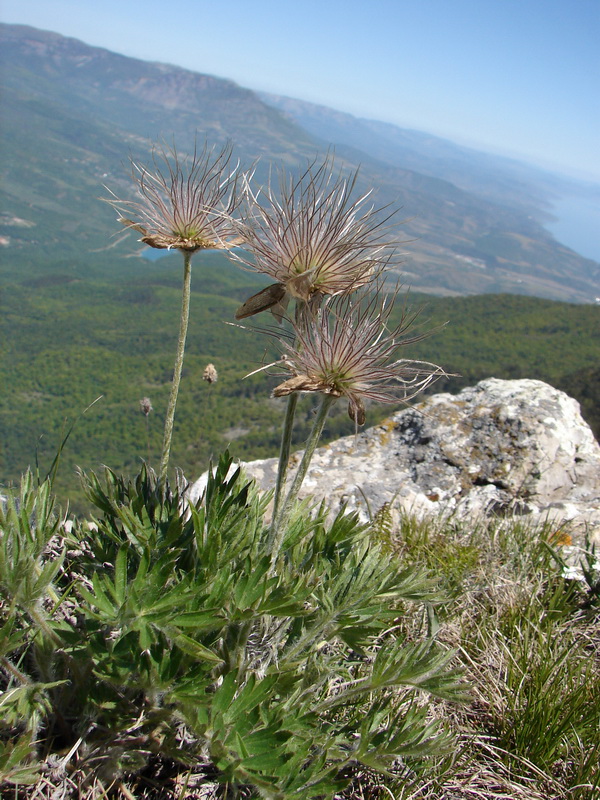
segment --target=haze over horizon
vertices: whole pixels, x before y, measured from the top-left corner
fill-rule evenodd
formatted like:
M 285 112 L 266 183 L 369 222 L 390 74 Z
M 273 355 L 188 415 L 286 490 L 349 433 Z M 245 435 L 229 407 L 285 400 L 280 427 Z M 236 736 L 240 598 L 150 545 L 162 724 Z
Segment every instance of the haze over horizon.
M 236 0 L 228 4 L 226 18 L 216 4 L 191 0 L 136 0 L 126 3 L 108 0 L 97 6 L 72 0 L 4 0 L 0 12 L 1 21 L 49 30 L 135 58 L 168 63 L 231 80 L 250 89 L 293 97 L 353 114 L 439 135 L 469 146 L 525 160 L 554 171 L 600 183 L 600 106 L 598 99 L 600 80 L 600 2 L 589 0 L 510 0 L 492 4 L 463 0 L 423 0 L 417 4 L 399 0 L 373 0 L 368 8 L 357 0 L 321 2 L 309 0 L 290 6 L 262 0 L 249 4 Z

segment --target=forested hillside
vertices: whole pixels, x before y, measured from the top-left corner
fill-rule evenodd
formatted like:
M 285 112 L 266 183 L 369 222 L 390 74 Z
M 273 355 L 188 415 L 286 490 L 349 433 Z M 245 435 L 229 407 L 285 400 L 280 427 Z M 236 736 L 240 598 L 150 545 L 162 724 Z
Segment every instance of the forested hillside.
M 433 386 L 433 391 L 454 390 L 488 376 L 541 378 L 577 397 L 598 436 L 600 422 L 597 409 L 600 307 L 588 304 L 597 293 L 598 265 L 557 243 L 539 224 L 550 185 L 533 170 L 490 156 L 475 157 L 463 148 L 380 125 L 335 117 L 324 109 L 327 125 L 315 128 L 314 108 L 274 108 L 253 92 L 231 82 L 167 65 L 138 61 L 33 28 L 1 25 L 3 65 L 2 178 L 0 228 L 3 357 L 0 361 L 0 484 L 13 483 L 30 463 L 47 470 L 66 433 L 86 408 L 100 398 L 77 423 L 65 449 L 56 488 L 81 502 L 75 468 L 98 469 L 103 464 L 133 473 L 141 458 L 157 462 L 170 380 L 180 304 L 181 266 L 177 253 L 153 262 L 142 258 L 134 236 L 122 236 L 112 208 L 100 200 L 113 191 L 130 196 L 129 157 L 151 162 L 152 146 L 161 136 L 185 153 L 197 142 L 231 143 L 243 169 L 257 159 L 255 184 L 268 182 L 271 170 L 282 166 L 294 173 L 328 148 L 336 135 L 335 166 L 348 175 L 361 165 L 355 192 L 373 191 L 373 203 L 398 208 L 390 235 L 405 243 L 393 277 L 432 295 L 411 294 L 408 304 L 423 308 L 417 323 L 424 329 L 446 325 L 406 354 L 437 363 L 456 375 Z M 268 337 L 230 326 L 236 306 L 259 288 L 261 279 L 232 265 L 221 255 L 209 253 L 194 257 L 192 313 L 183 381 L 179 400 L 172 461 L 193 478 L 229 443 L 235 456 L 247 459 L 275 454 L 279 438 L 279 402 L 268 397 L 277 379 L 262 372 L 243 378 L 275 357 Z M 329 421 L 328 437 L 353 431 L 343 409 Z M 295 442 L 302 443 L 311 417 L 311 399 L 306 397 Z M 215 363 L 220 379 L 210 386 L 201 377 L 208 362 Z M 367 425 L 393 412 L 393 408 L 368 409 Z M 141 397 L 150 397 L 154 410 L 147 419 L 138 410 Z M 374 149 L 362 151 L 356 137 Z
M 102 397 L 77 423 L 64 452 L 56 489 L 78 498 L 76 468 L 97 469 L 103 464 L 133 473 L 141 459 L 158 460 L 176 337 L 180 298 L 180 258 L 174 254 L 156 261 L 125 259 L 122 280 L 117 283 L 86 275 L 82 265 L 56 264 L 52 273 L 10 283 L 6 288 L 4 317 L 5 349 L 1 365 L 0 428 L 3 432 L 1 483 L 17 482 L 21 471 L 38 459 L 42 471 L 48 468 L 65 432 L 91 402 Z M 236 457 L 247 459 L 270 456 L 277 452 L 281 414 L 274 411 L 282 401 L 268 398 L 277 379 L 262 372 L 249 378 L 243 377 L 276 357 L 268 336 L 230 325 L 237 305 L 258 288 L 260 278 L 239 268 L 217 253 L 199 255 L 194 264 L 190 330 L 174 440 L 173 463 L 195 478 L 228 443 Z M 445 325 L 423 341 L 406 349 L 406 355 L 437 362 L 449 372 L 461 374 L 434 385 L 432 391 L 456 391 L 485 377 L 543 379 L 579 398 L 588 421 L 600 432 L 600 420 L 594 399 L 599 380 L 597 358 L 600 335 L 600 308 L 509 295 L 444 298 L 408 294 L 408 301 L 399 296 L 398 315 L 404 303 L 421 311 L 416 324 L 421 331 Z M 332 418 L 326 434 L 331 438 L 352 432 L 353 426 L 342 407 Z M 302 443 L 312 416 L 312 398 L 305 398 L 295 442 Z M 201 379 L 208 362 L 216 364 L 219 381 L 211 386 Z M 367 426 L 393 412 L 392 406 L 369 409 Z M 139 400 L 147 395 L 155 408 L 147 421 L 139 409 Z M 275 326 L 268 314 L 257 325 Z

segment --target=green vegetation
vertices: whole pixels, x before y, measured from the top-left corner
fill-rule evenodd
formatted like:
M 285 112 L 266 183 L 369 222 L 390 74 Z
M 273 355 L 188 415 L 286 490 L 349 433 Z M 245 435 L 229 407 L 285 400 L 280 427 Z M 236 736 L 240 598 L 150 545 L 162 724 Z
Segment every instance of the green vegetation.
M 543 380 L 584 402 L 587 419 L 597 437 L 600 433 L 600 416 L 586 401 L 586 396 L 595 394 L 592 387 L 584 388 L 588 374 L 592 380 L 597 371 L 598 354 L 600 350 L 600 307 L 576 305 L 514 295 L 480 295 L 466 298 L 420 298 L 414 303 L 424 302 L 424 316 L 434 326 L 449 321 L 443 331 L 410 350 L 411 357 L 429 358 L 460 376 L 447 381 L 445 388 L 452 392 L 486 377 L 509 379 L 529 378 Z M 439 382 L 434 391 L 441 390 Z
M 26 473 L 19 490 L 0 507 L 0 681 L 1 685 L 0 780 L 4 795 L 19 800 L 57 795 L 81 799 L 178 800 L 200 796 L 210 798 L 393 798 L 397 800 L 550 800 L 589 800 L 600 792 L 600 670 L 596 634 L 600 611 L 600 563 L 590 547 L 579 571 L 565 568 L 569 533 L 508 520 L 484 524 L 396 519 L 383 507 L 365 527 L 353 515 L 332 517 L 304 503 L 291 515 L 275 574 L 271 574 L 264 513 L 269 497 L 261 497 L 224 455 L 210 480 L 202 502 L 190 508 L 144 467 L 133 482 L 106 469 L 102 480 L 92 473 L 83 478 L 94 521 L 68 519 L 56 509 L 49 481 L 39 485 Z
M 377 188 L 376 203 L 402 205 L 395 238 L 411 242 L 405 266 L 423 290 L 452 293 L 515 292 L 588 304 L 597 293 L 597 265 L 556 242 L 536 220 L 545 219 L 551 198 L 569 190 L 558 178 L 486 154 L 479 156 L 431 136 L 352 119 L 341 121 L 338 113 L 318 112 L 324 127 L 317 130 L 301 110 L 294 120 L 266 104 L 254 93 L 227 81 L 124 57 L 43 32 L 1 24 L 0 70 L 3 86 L 3 115 L 0 136 L 2 185 L 0 191 L 0 234 L 10 240 L 9 251 L 20 269 L 31 269 L 36 246 L 53 259 L 73 259 L 98 274 L 89 253 L 106 246 L 116 227 L 110 207 L 97 202 L 105 184 L 118 194 L 128 186 L 124 166 L 130 157 L 148 164 L 151 142 L 164 134 L 168 144 L 175 130 L 181 151 L 190 150 L 197 134 L 220 146 L 231 140 L 244 169 L 258 159 L 256 181 L 266 183 L 271 167 L 298 170 L 320 150 L 335 146 L 337 166 L 351 172 L 360 164 L 357 194 Z M 106 260 L 105 276 L 114 277 L 115 265 Z M 27 228 L 14 222 L 15 217 L 26 222 Z
M 416 762 L 447 747 L 448 739 L 437 722 L 428 719 L 425 695 L 458 702 L 465 693 L 448 651 L 426 636 L 398 636 L 392 629 L 407 605 L 438 601 L 424 570 L 402 569 L 384 557 L 355 517 L 342 514 L 329 521 L 321 510 L 309 515 L 306 503 L 291 514 L 274 572 L 264 515 L 268 498 L 260 498 L 225 454 L 210 479 L 202 503 L 191 507 L 144 467 L 135 482 L 124 481 L 108 469 L 102 482 L 93 473 L 84 480 L 95 514 L 94 527 L 83 521 L 68 527 L 54 511 L 48 481 L 36 488 L 30 473 L 24 477 L 20 493 L 0 513 L 0 588 L 3 600 L 0 634 L 0 656 L 3 720 L 0 729 L 0 781 L 7 790 L 57 791 L 68 797 L 95 798 L 118 793 L 126 797 L 158 796 L 160 765 L 181 782 L 166 781 L 164 797 L 185 797 L 187 785 L 216 784 L 224 797 L 311 798 L 330 796 L 357 781 L 362 768 L 383 776 L 400 756 Z
M 403 788 L 396 797 L 444 800 L 503 798 L 510 800 L 561 800 L 566 797 L 587 800 L 600 796 L 600 662 L 598 658 L 597 626 L 600 619 L 600 560 L 588 542 L 579 550 L 573 546 L 567 529 L 531 525 L 515 519 L 491 522 L 421 522 L 406 516 L 384 533 L 388 552 L 404 565 L 425 566 L 438 576 L 440 589 L 448 599 L 437 611 L 438 640 L 456 649 L 471 687 L 470 701 L 458 710 L 443 704 L 435 716 L 447 720 L 460 742 L 453 757 L 427 766 L 409 789 Z M 423 620 L 413 616 L 401 623 L 400 629 L 420 630 Z M 580 560 L 580 568 L 567 567 L 565 559 L 575 552 Z
M 288 382 L 260 368 L 276 359 L 263 327 L 276 324 L 264 315 L 248 329 L 225 322 L 262 281 L 213 253 L 195 259 L 191 323 L 171 461 L 194 477 L 214 462 L 199 502 L 189 503 L 180 474 L 169 484 L 164 453 L 159 478 L 151 467 L 158 463 L 179 308 L 181 262 L 171 256 L 152 263 L 120 259 L 118 247 L 107 273 L 107 252 L 89 255 L 89 264 L 67 257 L 51 271 L 42 257 L 36 266 L 8 264 L 3 317 L 6 338 L 0 420 L 6 433 L 6 484 L 0 505 L 0 790 L 19 800 L 47 796 L 89 800 L 135 800 L 380 798 L 453 800 L 480 797 L 585 798 L 600 787 L 600 672 L 593 634 L 599 616 L 600 564 L 588 541 L 578 569 L 566 563 L 568 530 L 529 529 L 516 521 L 422 522 L 375 508 L 371 523 L 295 500 L 304 469 L 335 397 L 344 397 L 353 420 L 375 422 L 387 412 L 366 407 L 378 394 L 369 384 L 376 342 L 385 365 L 396 320 L 370 304 L 378 335 L 350 305 L 323 304 L 313 319 L 298 314 L 296 324 L 311 324 L 314 340 L 297 336 L 297 357 L 281 363 Z M 457 300 L 428 299 L 421 331 L 438 328 L 436 336 L 406 347 L 406 357 L 438 361 L 463 377 L 443 379 L 452 389 L 489 375 L 536 377 L 580 386 L 585 400 L 597 369 L 598 309 L 501 295 Z M 308 386 L 324 396 L 318 415 L 309 396 L 298 405 L 293 444 L 306 441 L 304 458 L 284 502 L 259 493 L 233 459 L 276 454 L 283 407 L 268 395 L 276 380 L 281 394 Z M 338 436 L 355 428 L 344 408 L 327 420 L 327 436 Z M 277 488 L 283 491 L 292 424 L 284 432 Z M 337 312 L 333 349 L 327 353 L 328 314 Z M 411 297 L 408 319 L 426 298 Z
M 177 253 L 154 262 L 121 258 L 120 279 L 99 279 L 101 260 L 87 273 L 76 262 L 55 262 L 45 271 L 28 268 L 26 280 L 18 280 L 16 266 L 11 267 L 2 297 L 3 358 L 0 362 L 0 427 L 2 434 L 0 481 L 5 485 L 18 482 L 20 474 L 37 460 L 42 471 L 48 468 L 65 431 L 97 397 L 103 396 L 77 423 L 64 454 L 54 489 L 63 503 L 67 496 L 79 511 L 87 506 L 75 471 L 110 464 L 115 470 L 135 474 L 142 459 L 148 458 L 146 420 L 139 410 L 139 399 L 148 395 L 155 410 L 148 418 L 150 463 L 158 464 L 176 337 L 180 298 L 181 264 Z M 260 287 L 262 279 L 231 264 L 222 254 L 208 253 L 194 259 L 192 309 L 188 345 L 173 442 L 173 461 L 192 479 L 206 469 L 209 459 L 229 444 L 236 457 L 250 459 L 277 455 L 283 403 L 268 397 L 277 380 L 262 373 L 244 379 L 245 375 L 272 361 L 276 354 L 265 352 L 265 337 L 227 324 L 239 304 Z M 437 333 L 406 350 L 408 356 L 432 361 L 459 375 L 434 385 L 432 391 L 456 391 L 485 377 L 542 379 L 576 397 L 598 437 L 600 428 L 597 405 L 600 309 L 519 296 L 481 296 L 465 298 L 408 297 L 412 308 L 424 307 L 419 319 L 423 330 L 451 321 Z M 311 425 L 313 401 L 308 397 L 301 401 L 293 445 L 301 446 Z M 342 405 L 328 421 L 325 434 L 329 439 L 354 432 Z M 220 373 L 218 383 L 209 386 L 200 376 L 210 361 Z M 390 406 L 368 409 L 367 426 L 392 413 Z
M 182 270 L 178 256 L 144 262 L 107 237 L 115 226 L 108 206 L 95 202 L 100 183 L 125 188 L 117 165 L 128 149 L 147 154 L 147 135 L 166 119 L 182 133 L 184 148 L 196 135 L 197 116 L 184 107 L 164 109 L 114 85 L 112 75 L 151 75 L 156 67 L 121 58 L 115 71 L 67 50 L 38 74 L 13 40 L 8 106 L 4 244 L 0 426 L 4 433 L 0 487 L 0 793 L 18 800 L 60 796 L 80 800 L 189 800 L 200 798 L 467 800 L 478 797 L 583 800 L 600 789 L 600 676 L 596 638 L 600 592 L 600 562 L 587 540 L 578 567 L 567 561 L 568 529 L 528 528 L 519 521 L 419 521 L 375 508 L 370 524 L 296 500 L 300 479 L 334 397 L 346 399 L 324 429 L 330 439 L 353 431 L 356 422 L 374 424 L 395 409 L 373 409 L 367 398 L 377 398 L 360 366 L 374 364 L 371 328 L 361 329 L 350 312 L 327 351 L 322 315 L 343 307 L 324 303 L 310 323 L 315 340 L 297 338 L 297 355 L 318 361 L 316 372 L 289 356 L 282 376 L 261 369 L 277 358 L 263 329 L 276 324 L 266 313 L 248 325 L 227 325 L 239 305 L 265 284 L 214 252 L 194 257 L 192 313 L 170 460 L 192 480 L 211 464 L 205 492 L 195 505 L 186 500 L 183 476 L 168 481 L 170 412 L 158 479 L 162 432 L 171 385 Z M 439 363 L 454 373 L 434 388 L 455 391 L 486 376 L 541 378 L 578 396 L 597 433 L 599 309 L 500 294 L 449 300 L 411 295 L 408 317 L 423 304 L 420 330 L 436 334 L 406 348 L 405 357 Z M 421 284 L 453 292 L 506 289 L 588 301 L 591 264 L 561 248 L 521 215 L 471 198 L 442 181 L 403 172 L 411 208 L 431 222 L 420 229 L 437 254 Z M 208 102 L 207 129 L 234 136 L 243 160 L 265 152 L 294 168 L 314 143 L 301 134 L 290 151 L 291 125 L 235 86 L 213 84 L 226 103 Z M 310 246 L 296 247 L 292 197 L 287 199 L 294 254 L 305 252 L 304 302 L 323 300 L 313 265 L 311 220 L 327 220 L 318 233 L 350 272 L 365 262 L 346 262 L 348 223 L 337 195 L 323 218 L 320 188 L 299 219 Z M 308 387 L 324 396 L 319 414 L 311 397 L 289 403 L 275 496 L 260 495 L 234 460 L 277 455 L 284 401 L 268 397 L 276 383 L 281 394 Z M 384 201 L 398 196 L 394 175 L 368 157 L 359 180 L 379 187 Z M 293 487 L 282 499 L 290 445 L 307 444 Z M 274 276 L 279 287 L 298 299 L 298 265 Z M 196 228 L 172 226 L 153 232 L 179 247 Z M 378 310 L 376 323 L 392 329 L 398 320 Z M 264 183 L 270 163 L 263 158 L 254 179 Z M 364 248 L 363 217 L 354 231 Z M 338 164 L 352 172 L 352 157 Z

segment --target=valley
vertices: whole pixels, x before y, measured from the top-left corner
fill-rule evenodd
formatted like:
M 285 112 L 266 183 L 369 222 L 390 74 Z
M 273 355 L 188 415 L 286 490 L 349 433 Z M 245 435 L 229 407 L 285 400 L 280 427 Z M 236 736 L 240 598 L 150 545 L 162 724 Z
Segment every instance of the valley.
M 310 160 L 330 150 L 342 174 L 360 168 L 356 192 L 373 191 L 373 203 L 398 208 L 390 235 L 399 242 L 392 278 L 401 282 L 424 329 L 446 326 L 407 351 L 407 356 L 435 362 L 457 375 L 433 386 L 433 391 L 456 391 L 485 377 L 543 379 L 575 396 L 598 437 L 600 427 L 596 399 L 599 385 L 600 309 L 593 301 L 600 293 L 600 265 L 557 242 L 546 228 L 554 199 L 574 186 L 558 176 L 512 161 L 460 147 L 444 140 L 284 98 L 259 95 L 232 82 L 167 65 L 138 61 L 50 33 L 20 26 L 1 25 L 3 91 L 0 256 L 2 351 L 0 362 L 0 486 L 15 483 L 29 464 L 45 472 L 75 421 L 62 455 L 56 486 L 59 496 L 85 508 L 76 469 L 100 469 L 104 463 L 119 471 L 134 473 L 142 459 L 157 461 L 172 366 L 180 294 L 181 262 L 176 253 L 154 261 L 141 257 L 141 244 L 121 230 L 106 199 L 112 190 L 125 197 L 130 190 L 129 159 L 150 162 L 153 144 L 161 139 L 185 152 L 198 140 L 220 145 L 231 139 L 243 170 L 255 164 L 255 183 L 265 185 L 280 166 L 296 174 Z M 236 306 L 262 286 L 260 276 L 242 270 L 214 251 L 194 258 L 190 333 L 175 433 L 173 460 L 193 479 L 229 444 L 235 457 L 249 459 L 274 455 L 279 443 L 279 402 L 268 397 L 277 379 L 264 373 L 243 377 L 273 359 L 273 346 L 262 334 L 230 325 Z M 326 436 L 331 439 L 353 431 L 342 408 L 329 422 Z M 304 399 L 294 444 L 301 444 L 312 419 L 311 399 Z M 218 369 L 219 381 L 210 387 L 200 377 L 209 361 Z M 367 425 L 376 424 L 395 409 L 368 408 Z M 139 399 L 149 396 L 155 410 L 147 422 L 139 410 Z

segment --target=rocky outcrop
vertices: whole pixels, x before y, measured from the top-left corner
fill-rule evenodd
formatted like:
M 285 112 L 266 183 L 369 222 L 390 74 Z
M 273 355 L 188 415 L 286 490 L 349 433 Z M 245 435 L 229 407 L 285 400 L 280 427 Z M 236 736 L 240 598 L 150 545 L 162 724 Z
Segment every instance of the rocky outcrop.
M 536 379 L 511 381 L 488 379 L 455 395 L 438 394 L 413 407 L 396 413 L 383 423 L 354 436 L 345 437 L 317 450 L 300 495 L 311 495 L 336 509 L 342 504 L 367 516 L 386 504 L 414 514 L 495 515 L 525 515 L 570 520 L 581 530 L 584 526 L 600 542 L 600 448 L 573 398 Z M 274 486 L 277 459 L 248 462 L 245 468 L 263 490 Z M 197 499 L 206 483 L 203 477 L 192 487 L 191 496 Z M 290 477 L 302 453 L 292 455 Z

